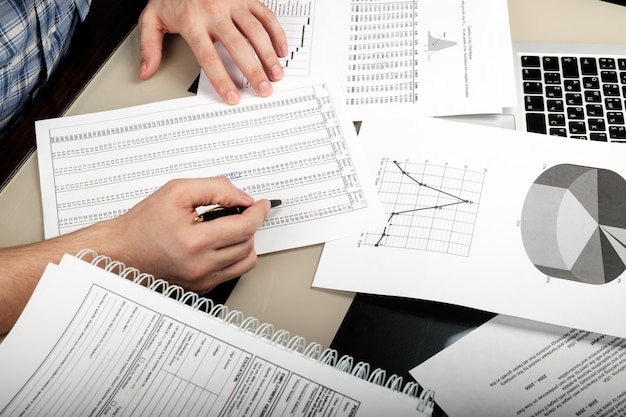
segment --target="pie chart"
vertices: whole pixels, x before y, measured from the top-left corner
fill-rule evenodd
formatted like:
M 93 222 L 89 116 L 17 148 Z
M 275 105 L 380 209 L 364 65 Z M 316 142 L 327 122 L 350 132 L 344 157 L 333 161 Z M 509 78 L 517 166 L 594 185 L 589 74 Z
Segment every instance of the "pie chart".
M 621 276 L 626 268 L 626 181 L 618 174 L 610 170 L 567 164 L 552 166 L 542 173 L 531 186 L 524 201 L 521 218 L 521 233 L 524 247 L 530 260 L 539 271 L 551 277 L 591 284 L 605 284 Z

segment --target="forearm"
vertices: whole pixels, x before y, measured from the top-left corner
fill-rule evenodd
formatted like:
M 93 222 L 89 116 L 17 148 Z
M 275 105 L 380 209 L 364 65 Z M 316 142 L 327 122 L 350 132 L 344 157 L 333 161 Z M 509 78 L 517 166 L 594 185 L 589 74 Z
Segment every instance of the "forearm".
M 107 253 L 114 249 L 114 246 L 106 243 L 111 241 L 110 230 L 100 225 L 94 226 L 62 237 L 13 248 L 0 249 L 0 334 L 7 333 L 12 327 L 24 308 L 48 263 L 58 263 L 65 253 L 76 254 L 82 249 L 89 248 Z M 110 253 L 110 257 L 117 254 Z

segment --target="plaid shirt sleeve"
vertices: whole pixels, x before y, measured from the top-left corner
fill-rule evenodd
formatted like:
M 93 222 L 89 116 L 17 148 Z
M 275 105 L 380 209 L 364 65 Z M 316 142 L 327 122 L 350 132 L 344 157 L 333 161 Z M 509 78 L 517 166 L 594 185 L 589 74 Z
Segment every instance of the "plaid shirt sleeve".
M 2 0 L 0 4 L 0 132 L 4 130 L 14 117 L 21 112 L 30 99 L 48 78 L 66 51 L 77 19 L 84 20 L 88 12 L 92 0 Z

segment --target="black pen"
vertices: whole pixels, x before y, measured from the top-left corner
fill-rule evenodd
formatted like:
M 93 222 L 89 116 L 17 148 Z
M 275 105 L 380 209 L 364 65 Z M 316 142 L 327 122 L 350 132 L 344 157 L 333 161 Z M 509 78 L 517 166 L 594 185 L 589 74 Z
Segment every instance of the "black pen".
M 194 218 L 194 222 L 203 222 L 213 220 L 221 217 L 243 213 L 248 207 L 243 206 L 239 206 L 227 207 L 218 206 L 210 209 Z M 271 208 L 276 207 L 284 203 L 284 200 L 274 199 L 270 200 Z

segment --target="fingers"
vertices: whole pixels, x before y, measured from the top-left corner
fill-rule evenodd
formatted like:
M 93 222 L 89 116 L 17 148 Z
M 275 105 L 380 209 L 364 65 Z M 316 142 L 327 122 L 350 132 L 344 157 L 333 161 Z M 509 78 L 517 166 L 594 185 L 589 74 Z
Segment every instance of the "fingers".
M 186 197 L 181 204 L 186 204 L 189 209 L 195 210 L 196 207 L 211 205 L 219 205 L 227 207 L 234 206 L 249 206 L 253 204 L 254 200 L 249 194 L 238 188 L 230 181 L 226 177 L 220 176 L 219 177 L 188 179 L 174 180 L 167 183 L 165 187 L 182 188 L 180 192 Z
M 199 294 L 204 294 L 208 292 L 216 286 L 231 279 L 243 275 L 256 267 L 258 259 L 255 251 L 248 251 L 245 257 L 238 257 L 236 261 L 230 264 L 221 266 L 223 267 L 214 271 L 208 270 L 207 275 L 201 275 L 196 279 L 192 280 L 184 279 L 171 279 L 168 281 L 181 286 L 187 290 L 193 291 Z
M 270 208 L 269 200 L 259 200 L 245 210 L 242 214 L 224 217 L 207 222 L 195 224 L 188 233 L 188 238 L 196 248 L 188 252 L 196 254 L 191 261 L 186 263 L 186 268 L 181 275 L 179 285 L 197 292 L 203 293 L 220 283 L 248 272 L 256 266 L 257 258 L 254 248 L 254 237 L 258 228 L 265 219 Z M 202 250 L 196 247 L 203 246 Z
M 279 81 L 284 75 L 278 56 L 286 56 L 288 49 L 286 35 L 273 12 L 257 0 L 206 0 L 202 3 L 191 0 L 150 0 L 140 18 L 139 24 L 141 35 L 141 62 L 139 74 L 140 78 L 145 79 L 153 75 L 160 63 L 162 55 L 162 44 L 165 33 L 178 33 L 187 41 L 200 65 L 218 94 L 227 104 L 235 104 L 239 102 L 240 96 L 238 89 L 228 73 L 213 42 L 221 42 L 257 94 L 264 97 L 272 93 L 271 81 Z
M 139 75 L 140 79 L 145 80 L 151 77 L 157 70 L 161 62 L 163 41 L 165 33 L 159 28 L 157 19 L 149 9 L 144 9 L 139 19 L 140 41 L 140 62 Z
M 283 77 L 283 70 L 277 56 L 285 56 L 287 52 L 286 36 L 272 12 L 259 2 L 251 2 L 250 9 L 237 9 L 232 12 L 232 18 L 236 30 L 224 33 L 222 38 L 220 39 L 257 93 L 262 96 L 271 94 L 271 85 L 267 80 L 278 81 Z M 256 55 L 245 46 L 246 40 L 250 42 Z
M 250 11 L 262 24 L 269 37 L 272 42 L 275 53 L 280 57 L 286 57 L 288 53 L 288 46 L 286 34 L 273 12 L 260 2 L 258 0 L 251 3 Z
M 231 105 L 237 104 L 240 100 L 240 92 L 228 73 L 220 56 L 213 42 L 206 32 L 199 30 L 192 34 L 183 35 L 191 48 L 200 66 L 217 93 L 224 102 Z M 249 47 L 245 46 L 250 54 Z

